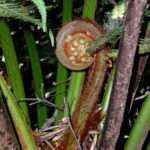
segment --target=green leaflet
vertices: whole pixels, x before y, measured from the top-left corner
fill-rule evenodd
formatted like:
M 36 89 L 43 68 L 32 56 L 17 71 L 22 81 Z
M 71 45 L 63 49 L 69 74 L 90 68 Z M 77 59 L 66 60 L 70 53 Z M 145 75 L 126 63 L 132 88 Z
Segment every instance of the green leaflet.
M 4 17 L 8 18 L 10 17 L 22 20 L 23 21 L 28 22 L 41 26 L 40 21 L 29 15 L 29 11 L 28 7 L 25 7 L 19 3 L 15 1 L 10 1 L 10 2 L 6 0 L 0 0 L 0 17 Z
M 31 0 L 36 6 L 39 11 L 40 15 L 41 15 L 42 23 L 42 27 L 44 32 L 48 31 L 47 30 L 46 23 L 47 17 L 46 8 L 45 4 L 43 0 Z

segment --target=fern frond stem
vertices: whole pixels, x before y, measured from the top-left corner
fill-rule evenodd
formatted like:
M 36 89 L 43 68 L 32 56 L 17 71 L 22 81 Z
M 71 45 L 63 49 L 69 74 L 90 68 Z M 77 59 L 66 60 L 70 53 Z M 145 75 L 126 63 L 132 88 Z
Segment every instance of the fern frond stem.
M 5 21 L 6 20 L 0 19 L 0 41 L 2 46 L 3 54 L 5 58 L 5 60 L 8 76 L 9 79 L 13 90 L 15 95 L 18 100 L 22 98 L 25 98 L 25 93 L 24 89 L 23 82 L 21 75 L 17 58 L 14 45 L 12 38 L 10 34 L 9 26 L 8 25 Z M 22 108 L 24 113 L 28 116 L 28 120 L 29 119 L 28 110 L 27 104 L 25 102 L 21 102 L 23 103 L 20 103 L 21 107 Z
M 101 103 L 102 110 L 104 114 L 106 114 L 108 109 L 110 98 L 112 90 L 112 87 L 115 75 L 116 68 L 115 64 L 114 64 L 108 79 L 106 85 L 105 84 L 105 89 L 103 97 Z
M 67 97 L 68 105 L 70 106 L 71 110 L 72 113 L 75 108 L 77 101 L 80 97 L 81 92 L 83 83 L 84 82 L 84 78 L 85 72 L 77 72 L 79 73 L 75 72 L 72 72 L 71 75 L 71 80 L 69 84 L 68 92 Z
M 42 99 L 44 98 L 41 96 L 43 96 L 42 92 L 44 92 L 43 89 L 43 79 L 40 63 L 37 47 L 36 47 L 34 38 L 32 33 L 31 30 L 27 29 L 24 30 L 24 35 L 27 47 L 27 49 L 28 51 L 31 64 L 32 72 L 33 79 L 34 85 L 35 96 Z M 39 104 L 37 104 L 37 113 L 38 127 L 41 127 L 46 120 L 47 118 L 47 110 L 46 105 L 45 107 L 43 103 Z
M 130 132 L 129 137 L 125 145 L 125 146 L 124 150 L 137 149 L 142 149 L 139 147 L 142 147 L 143 142 L 150 128 L 150 108 L 149 110 L 150 106 L 150 95 L 148 96 L 147 96 L 138 115 L 136 120 Z
M 84 0 L 84 4 L 83 9 L 82 18 L 86 18 L 85 19 L 87 18 L 90 19 L 94 18 L 95 14 L 96 7 L 97 1 L 98 0 Z
M 16 98 L 11 91 L 9 86 L 7 84 L 2 75 L 0 75 L 0 87 L 6 99 L 6 103 L 8 107 L 8 109 L 10 113 L 11 117 L 15 127 L 22 149 L 30 150 L 34 150 L 36 149 L 36 145 L 34 141 L 33 137 L 30 131 L 29 127 L 27 123 L 24 119 L 24 117 L 22 113 L 21 113 L 19 108 L 17 102 Z
M 68 21 L 72 19 L 72 0 L 63 0 L 63 23 Z M 59 83 L 63 81 L 66 81 L 68 77 L 68 71 L 63 65 L 58 62 L 57 67 L 57 71 L 56 82 Z M 66 95 L 66 93 L 58 94 L 60 91 L 66 91 L 66 83 L 62 84 L 61 84 L 57 86 L 56 87 L 56 93 L 55 104 L 59 106 L 63 104 L 64 102 L 64 98 Z M 56 122 L 57 122 L 64 116 L 64 112 L 60 112 L 59 110 L 57 117 L 56 118 Z

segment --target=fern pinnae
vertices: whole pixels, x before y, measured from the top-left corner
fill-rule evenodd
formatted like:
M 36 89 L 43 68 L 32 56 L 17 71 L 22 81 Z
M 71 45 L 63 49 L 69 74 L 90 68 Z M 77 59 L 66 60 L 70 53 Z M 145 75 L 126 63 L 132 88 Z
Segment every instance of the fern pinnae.
M 41 26 L 41 24 L 39 20 L 34 18 L 35 17 L 31 17 L 29 14 L 29 9 L 28 11 L 27 7 L 25 7 L 22 5 L 14 1 L 10 2 L 9 2 L 5 0 L 0 0 L 0 17 L 13 18 L 19 19 L 23 21 L 28 22 L 35 24 L 39 26 Z

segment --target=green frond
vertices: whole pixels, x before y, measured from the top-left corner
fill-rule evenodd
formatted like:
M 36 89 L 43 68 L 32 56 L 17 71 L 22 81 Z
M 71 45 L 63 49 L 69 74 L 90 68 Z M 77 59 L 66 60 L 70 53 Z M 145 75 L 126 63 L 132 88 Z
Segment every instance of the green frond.
M 105 35 L 101 35 L 97 37 L 95 41 L 92 42 L 90 46 L 87 50 L 87 52 L 91 53 L 91 54 L 95 52 L 96 49 L 103 46 L 104 44 L 109 43 L 113 45 L 114 45 L 119 38 L 120 34 L 121 34 L 122 28 L 120 27 L 116 27 L 118 28 L 113 29 L 113 31 L 109 33 L 108 33 Z
M 39 11 L 39 12 L 41 16 L 42 21 L 42 25 L 43 31 L 46 31 L 47 30 L 46 23 L 47 17 L 46 8 L 45 4 L 43 0 L 31 0 L 35 5 Z
M 39 26 L 41 26 L 40 22 L 39 20 L 34 18 L 35 17 L 30 16 L 29 12 L 28 7 L 25 7 L 19 3 L 15 1 L 8 2 L 7 0 L 0 0 L 0 17 L 13 18 L 19 19 L 23 21 L 28 22 L 35 24 Z

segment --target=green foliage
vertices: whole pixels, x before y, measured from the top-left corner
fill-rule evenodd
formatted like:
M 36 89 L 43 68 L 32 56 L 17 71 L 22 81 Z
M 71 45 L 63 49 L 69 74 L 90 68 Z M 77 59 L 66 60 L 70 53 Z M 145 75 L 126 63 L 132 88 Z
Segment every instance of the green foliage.
M 138 149 L 141 145 L 143 141 L 143 137 L 145 137 L 146 136 L 148 131 L 149 131 L 150 125 L 150 95 L 148 95 L 145 100 L 139 113 L 134 125 L 133 126 L 129 135 L 129 137 L 125 145 L 124 150 L 134 150 Z
M 46 7 L 44 1 L 45 0 L 31 0 L 36 6 L 39 11 L 40 14 L 42 19 L 42 27 L 44 32 L 48 31 L 47 30 L 46 23 L 47 18 Z
M 5 58 L 6 66 L 9 79 L 13 90 L 15 95 L 18 100 L 22 98 L 25 98 L 25 94 L 23 82 L 17 58 L 15 50 L 15 47 L 11 36 L 10 35 L 10 30 L 8 25 L 2 18 L 0 21 L 0 40 L 3 52 L 3 54 Z M 26 115 L 28 115 L 28 109 L 26 103 L 22 102 L 24 103 L 21 103 L 21 107 Z
M 89 19 L 94 18 L 95 14 L 96 7 L 97 1 L 95 0 L 84 0 L 84 4 L 82 17 L 85 18 L 91 18 Z
M 0 3 L 0 17 L 10 18 L 8 17 L 19 19 L 23 21 L 32 23 L 38 25 L 38 26 L 42 26 L 44 32 L 45 31 L 47 30 L 46 24 L 47 18 L 46 8 L 45 4 L 43 0 L 32 0 L 32 1 L 35 5 L 39 11 L 39 12 L 41 16 L 41 23 L 39 19 L 35 19 L 34 17 L 30 15 L 30 11 L 29 7 L 26 6 L 26 7 L 22 5 L 22 4 L 17 1 L 13 1 L 1 0 Z
M 101 105 L 103 113 L 106 114 L 107 112 L 110 100 L 110 98 L 112 90 L 113 83 L 115 75 L 116 68 L 116 64 L 114 64 L 110 74 L 109 75 L 107 82 L 105 86 L 103 97 L 101 101 Z
M 43 79 L 42 70 L 41 71 L 40 61 L 37 48 L 35 42 L 34 37 L 32 33 L 29 29 L 25 29 L 24 31 L 24 35 L 27 46 L 27 50 L 28 50 L 30 61 L 31 63 L 32 73 L 34 85 L 35 96 L 42 99 L 43 93 L 42 94 L 43 90 L 42 92 Z M 47 118 L 47 111 L 46 107 L 42 104 L 38 104 L 37 107 L 37 114 L 38 126 L 41 127 L 43 126 L 41 125 L 43 125 Z
M 2 91 L 6 99 L 7 106 L 9 110 L 11 116 L 15 127 L 16 128 L 16 132 L 18 133 L 19 138 L 22 148 L 26 148 L 28 150 L 34 150 L 36 149 L 36 145 L 33 137 L 32 136 L 28 125 L 24 118 L 24 117 L 20 110 L 18 106 L 17 101 L 15 97 L 11 91 L 10 87 L 7 84 L 2 75 L 0 75 L 0 88 Z
M 113 29 L 113 31 L 109 33 L 108 33 L 105 35 L 101 35 L 96 38 L 96 40 L 91 43 L 91 45 L 87 50 L 87 52 L 91 53 L 91 54 L 95 52 L 97 48 L 104 46 L 104 44 L 108 43 L 112 45 L 115 45 L 119 38 L 117 37 L 120 37 L 120 32 L 121 34 L 122 28 L 120 27 Z
M 82 87 L 84 81 L 84 77 L 85 73 L 81 72 L 75 73 L 77 72 L 72 72 L 71 76 L 71 80 L 69 86 L 67 98 L 68 100 L 69 106 L 71 106 L 71 114 L 75 108 L 77 101 L 79 98 L 81 93 Z
M 28 22 L 41 26 L 40 23 L 40 21 L 39 20 L 34 18 L 35 17 L 30 16 L 29 12 L 29 8 L 22 5 L 22 4 L 15 1 L 0 0 L 0 17 L 11 18 L 9 17 L 19 19 L 23 21 Z

